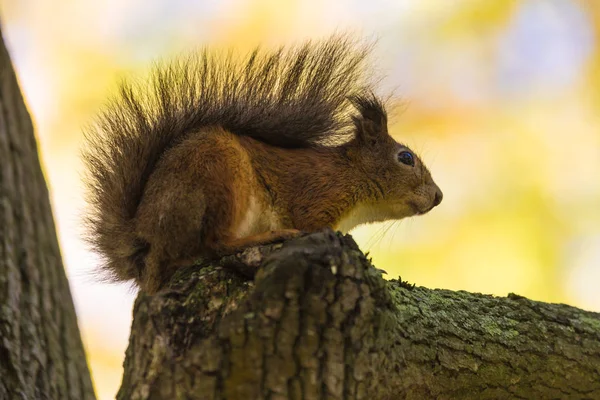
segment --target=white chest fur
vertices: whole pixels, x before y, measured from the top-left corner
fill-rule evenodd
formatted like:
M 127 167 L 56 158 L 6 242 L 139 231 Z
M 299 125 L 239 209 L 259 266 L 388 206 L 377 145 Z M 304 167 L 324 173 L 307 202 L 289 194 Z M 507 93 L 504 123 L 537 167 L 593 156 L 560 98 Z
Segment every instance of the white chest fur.
M 383 221 L 393 219 L 391 210 L 388 210 L 380 205 L 377 208 L 370 205 L 361 205 L 356 206 L 347 214 L 341 219 L 337 226 L 334 227 L 335 229 L 345 233 L 358 226 L 364 224 Z
M 236 238 L 242 238 L 265 232 L 265 231 L 282 229 L 280 219 L 271 207 L 257 200 L 253 195 L 249 200 L 249 205 L 246 210 L 243 218 L 236 228 L 235 233 Z

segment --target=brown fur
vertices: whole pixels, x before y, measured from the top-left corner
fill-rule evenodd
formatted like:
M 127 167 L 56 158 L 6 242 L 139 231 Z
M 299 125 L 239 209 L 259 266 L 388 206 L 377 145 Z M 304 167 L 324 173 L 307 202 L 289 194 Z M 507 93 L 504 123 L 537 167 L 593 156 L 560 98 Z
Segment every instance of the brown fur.
M 143 289 L 151 293 L 160 289 L 178 267 L 198 257 L 214 257 L 235 252 L 248 246 L 273 242 L 295 236 L 301 231 L 314 231 L 327 227 L 346 230 L 363 223 L 402 218 L 428 211 L 441 201 L 441 193 L 424 164 L 414 154 L 414 166 L 398 162 L 398 154 L 409 149 L 393 140 L 387 131 L 387 117 L 382 103 L 360 81 L 359 67 L 365 55 L 364 50 L 354 50 L 349 41 L 334 38 L 316 45 L 309 44 L 287 53 L 280 51 L 260 57 L 254 52 L 241 69 L 230 60 L 192 70 L 193 63 L 181 70 L 167 69 L 166 73 L 158 72 L 153 93 L 139 97 L 125 85 L 121 99 L 102 116 L 100 133 L 89 135 L 90 148 L 86 154 L 89 169 L 91 242 L 106 260 L 105 268 L 115 280 L 134 280 Z M 351 140 L 333 146 L 325 142 L 347 137 L 349 131 Z

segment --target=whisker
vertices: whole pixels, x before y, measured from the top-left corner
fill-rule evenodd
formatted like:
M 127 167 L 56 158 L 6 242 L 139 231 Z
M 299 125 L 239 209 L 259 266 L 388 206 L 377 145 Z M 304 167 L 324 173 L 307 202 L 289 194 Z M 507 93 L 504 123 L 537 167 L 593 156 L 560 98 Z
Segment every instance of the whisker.
M 387 227 L 391 222 L 390 221 L 386 221 L 373 235 L 369 241 L 367 243 L 367 248 L 368 248 L 370 252 L 374 246 L 380 242 L 384 235 Z

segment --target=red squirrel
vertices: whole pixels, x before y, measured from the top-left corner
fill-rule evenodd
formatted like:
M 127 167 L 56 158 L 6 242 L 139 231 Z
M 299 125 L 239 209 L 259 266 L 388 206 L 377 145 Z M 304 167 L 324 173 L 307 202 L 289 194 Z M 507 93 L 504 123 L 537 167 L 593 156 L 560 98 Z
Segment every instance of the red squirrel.
M 243 59 L 209 51 L 155 67 L 149 80 L 141 84 L 122 83 L 117 97 L 102 111 L 93 128 L 87 131 L 84 155 L 87 171 L 89 241 L 104 260 L 103 268 L 113 280 L 132 281 L 149 294 L 158 291 L 180 266 L 193 259 L 231 254 L 250 246 L 276 242 L 308 232 L 329 228 L 346 232 L 360 224 L 403 218 L 426 213 L 441 202 L 442 194 L 422 160 L 408 147 L 395 141 L 388 133 L 385 103 L 374 94 L 375 86 L 369 83 L 368 58 L 370 47 L 343 36 L 336 36 L 324 40 L 271 51 L 256 49 Z

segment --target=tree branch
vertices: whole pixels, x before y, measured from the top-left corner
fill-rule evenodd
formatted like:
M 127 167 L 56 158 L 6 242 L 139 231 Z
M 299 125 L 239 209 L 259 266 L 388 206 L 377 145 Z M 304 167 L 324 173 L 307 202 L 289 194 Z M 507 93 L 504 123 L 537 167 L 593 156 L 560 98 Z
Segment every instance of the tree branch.
M 95 398 L 71 295 L 61 258 L 46 185 L 40 165 L 32 122 L 23 100 L 10 59 L 0 33 L 0 399 L 49 399 L 86 400 Z
M 125 373 L 118 399 L 355 399 L 450 398 L 454 399 L 547 398 L 600 398 L 600 315 L 564 305 L 535 302 L 516 295 L 501 298 L 477 294 L 414 287 L 398 281 L 386 281 L 364 256 L 350 237 L 328 231 L 309 235 L 275 246 L 247 249 L 242 255 L 227 257 L 212 265 L 181 270 L 167 290 L 151 297 L 140 295 L 135 304 L 131 338 L 125 361 Z M 232 270 L 259 266 L 254 284 Z

